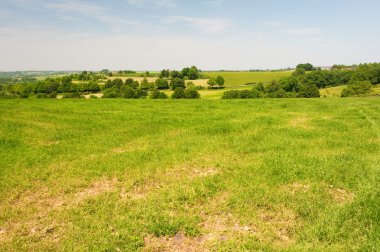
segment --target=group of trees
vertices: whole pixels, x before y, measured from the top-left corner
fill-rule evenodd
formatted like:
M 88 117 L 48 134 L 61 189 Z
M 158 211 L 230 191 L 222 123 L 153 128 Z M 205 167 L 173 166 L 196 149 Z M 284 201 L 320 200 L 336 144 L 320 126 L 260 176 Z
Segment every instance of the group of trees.
M 288 85 L 288 83 L 273 80 L 270 84 L 265 85 L 261 82 L 251 90 L 232 90 L 224 92 L 222 99 L 246 99 L 269 98 L 311 98 L 320 97 L 319 89 L 314 85 Z
M 210 89 L 211 87 L 211 89 L 218 88 L 224 88 L 225 81 L 223 77 L 221 76 L 217 76 L 216 78 L 212 77 L 211 76 L 207 83 Z
M 200 70 L 195 66 L 191 66 L 193 67 L 187 67 L 183 69 L 181 70 L 183 71 L 172 70 L 166 69 L 162 70 L 160 74 L 160 78 L 177 78 L 187 80 L 195 80 L 200 78 Z
M 4 85 L 1 88 L 0 97 L 16 97 L 27 98 L 33 96 L 40 98 L 54 98 L 60 93 L 74 93 L 74 95 L 69 95 L 72 96 L 77 97 L 79 93 L 93 93 L 101 91 L 100 85 L 95 81 L 91 80 L 84 82 L 73 83 L 73 75 L 66 76 L 57 78 L 48 78 L 44 80 L 27 83 Z
M 130 99 L 139 99 L 148 97 L 152 99 L 165 99 L 169 97 L 165 93 L 160 91 L 171 88 L 174 91 L 172 95 L 172 99 L 195 99 L 200 97 L 197 88 L 191 83 L 186 86 L 185 81 L 179 78 L 174 78 L 170 80 L 170 84 L 167 79 L 161 78 L 157 79 L 154 83 L 150 83 L 145 77 L 142 82 L 135 81 L 131 78 L 128 78 L 124 83 L 121 79 L 117 78 L 116 79 L 107 81 L 104 87 L 103 94 L 103 98 L 118 98 L 118 97 Z

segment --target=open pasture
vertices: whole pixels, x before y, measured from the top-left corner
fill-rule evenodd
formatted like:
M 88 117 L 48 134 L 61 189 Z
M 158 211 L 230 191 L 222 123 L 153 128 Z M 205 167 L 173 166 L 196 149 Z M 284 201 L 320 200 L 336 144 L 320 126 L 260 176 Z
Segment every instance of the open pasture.
M 380 247 L 379 200 L 380 162 L 380 103 L 378 98 L 358 98 L 354 99 L 315 99 L 215 100 L 106 100 L 0 100 L 0 251 L 43 251 L 54 250 L 73 251 L 253 251 L 257 250 L 272 251 L 378 251 Z

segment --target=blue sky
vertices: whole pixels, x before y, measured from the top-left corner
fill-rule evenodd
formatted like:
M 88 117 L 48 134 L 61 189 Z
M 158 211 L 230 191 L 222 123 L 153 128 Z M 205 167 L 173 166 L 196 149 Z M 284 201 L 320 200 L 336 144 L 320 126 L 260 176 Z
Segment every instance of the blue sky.
M 196 65 L 205 70 L 233 69 L 240 70 L 258 68 L 281 68 L 295 65 L 301 62 L 309 62 L 319 66 L 327 66 L 337 63 L 349 64 L 380 61 L 380 14 L 380 1 L 376 0 L 249 0 L 206 0 L 202 1 L 166 0 L 111 0 L 107 1 L 71 0 L 0 0 L 0 70 L 94 70 L 107 69 L 159 70 L 163 68 L 180 68 L 192 65 Z

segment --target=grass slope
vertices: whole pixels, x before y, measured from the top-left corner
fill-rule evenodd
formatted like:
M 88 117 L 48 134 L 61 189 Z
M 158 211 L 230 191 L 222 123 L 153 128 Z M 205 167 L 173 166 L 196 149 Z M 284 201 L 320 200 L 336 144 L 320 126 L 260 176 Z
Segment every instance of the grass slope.
M 108 100 L 0 100 L 0 251 L 43 251 L 47 250 L 82 251 L 153 251 L 169 249 L 180 251 L 197 250 L 237 251 L 242 250 L 298 251 L 302 250 L 327 251 L 380 250 L 380 194 L 379 141 L 380 102 L 374 98 L 354 99 L 318 99 L 223 101 L 198 100 L 194 101 Z
M 212 77 L 223 76 L 225 79 L 225 84 L 228 88 L 229 87 L 239 86 L 247 84 L 262 82 L 266 83 L 272 81 L 272 80 L 276 80 L 282 77 L 286 77 L 291 75 L 292 71 L 285 71 L 283 72 L 205 72 L 201 73 L 206 77 Z

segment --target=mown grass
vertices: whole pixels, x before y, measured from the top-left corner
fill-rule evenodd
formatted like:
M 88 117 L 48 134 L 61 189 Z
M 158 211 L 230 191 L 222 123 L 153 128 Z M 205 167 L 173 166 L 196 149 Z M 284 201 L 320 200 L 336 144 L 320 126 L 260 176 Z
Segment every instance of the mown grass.
M 256 83 L 262 82 L 265 83 L 271 82 L 272 80 L 276 80 L 282 77 L 287 77 L 291 75 L 293 73 L 290 71 L 284 71 L 282 72 L 203 72 L 202 75 L 209 78 L 210 77 L 214 77 L 214 78 L 220 75 L 224 77 L 226 87 L 232 87 L 239 86 Z
M 80 251 L 155 251 L 159 250 L 234 251 L 249 250 L 282 251 L 376 251 L 380 249 L 380 166 L 379 138 L 380 103 L 377 98 L 341 99 L 221 100 L 178 101 L 174 100 L 0 100 L 0 251 L 43 251 L 47 250 Z

